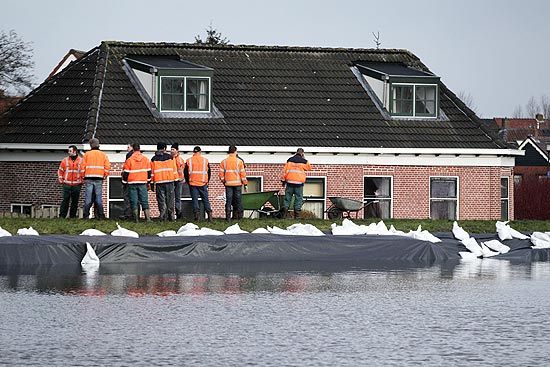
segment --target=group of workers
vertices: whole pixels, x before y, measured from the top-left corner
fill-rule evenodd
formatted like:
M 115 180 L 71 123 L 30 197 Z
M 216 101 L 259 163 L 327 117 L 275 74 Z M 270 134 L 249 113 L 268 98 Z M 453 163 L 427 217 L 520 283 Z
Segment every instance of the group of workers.
M 140 206 L 143 211 L 146 222 L 151 220 L 148 198 L 148 189 L 155 192 L 160 214 L 159 220 L 172 221 L 183 217 L 181 202 L 184 182 L 188 184 L 192 202 L 194 218 L 197 222 L 200 217 L 199 197 L 201 198 L 208 222 L 212 220 L 212 210 L 208 196 L 208 186 L 211 176 L 211 171 L 208 159 L 202 156 L 201 148 L 195 145 L 193 155 L 185 160 L 181 157 L 178 143 L 173 143 L 169 152 L 166 143 L 159 142 L 154 156 L 150 159 L 142 154 L 140 144 L 129 144 L 122 172 L 123 194 L 125 205 L 123 218 L 133 218 L 137 223 L 140 218 Z M 88 218 L 93 204 L 95 217 L 99 219 L 105 219 L 102 196 L 103 181 L 108 177 L 111 167 L 110 162 L 106 154 L 99 149 L 99 140 L 93 137 L 89 142 L 91 149 L 80 158 L 77 146 L 71 145 L 68 149 L 68 156 L 61 161 L 58 171 L 58 180 L 63 186 L 62 201 L 60 211 L 60 218 L 76 218 L 80 193 L 83 183 L 85 188 L 84 209 L 84 218 Z M 243 218 L 242 188 L 247 191 L 247 179 L 244 161 L 239 157 L 235 146 L 229 146 L 227 157 L 220 163 L 218 174 L 220 181 L 225 187 L 225 220 Z M 294 195 L 294 216 L 299 217 L 303 201 L 303 187 L 306 180 L 305 171 L 311 170 L 310 164 L 304 157 L 304 150 L 300 147 L 294 156 L 288 159 L 282 172 L 281 181 L 285 191 L 285 196 L 281 210 L 284 218 Z

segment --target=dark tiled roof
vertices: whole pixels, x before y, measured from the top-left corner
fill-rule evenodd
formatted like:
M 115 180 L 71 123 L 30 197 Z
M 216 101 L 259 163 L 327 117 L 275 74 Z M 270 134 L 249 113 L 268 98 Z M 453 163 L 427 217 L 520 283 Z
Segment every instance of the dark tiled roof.
M 103 144 L 122 144 L 136 140 L 143 144 L 155 144 L 158 140 L 177 141 L 183 145 L 296 146 L 417 148 L 498 148 L 502 146 L 460 100 L 442 84 L 440 90 L 441 107 L 449 121 L 417 120 L 386 120 L 365 91 L 350 68 L 356 61 L 401 63 L 423 71 L 430 72 L 413 54 L 402 50 L 337 49 L 223 45 L 215 46 L 188 44 L 149 44 L 105 42 L 34 91 L 8 114 L 0 126 L 0 142 L 51 143 L 69 143 L 86 141 L 93 136 L 98 136 Z M 213 86 L 213 103 L 224 116 L 217 118 L 160 118 L 152 114 L 123 69 L 123 59 L 127 56 L 177 56 L 186 61 L 214 69 Z

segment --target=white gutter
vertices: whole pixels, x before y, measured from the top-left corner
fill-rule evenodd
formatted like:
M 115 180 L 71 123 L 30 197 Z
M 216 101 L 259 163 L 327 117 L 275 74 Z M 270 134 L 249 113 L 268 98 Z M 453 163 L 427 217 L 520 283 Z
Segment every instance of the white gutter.
M 341 154 L 358 154 L 381 155 L 474 155 L 521 156 L 525 155 L 525 151 L 517 149 L 482 149 L 460 148 L 383 148 L 339 147 L 304 147 L 306 154 L 327 153 L 336 155 Z M 34 144 L 12 143 L 0 143 L 0 150 L 60 150 L 65 151 L 70 144 Z M 298 147 L 280 146 L 237 146 L 238 152 L 251 154 L 254 153 L 286 153 L 291 154 L 295 153 Z M 227 153 L 228 146 L 210 146 L 202 145 L 201 148 L 203 152 L 218 152 Z M 101 144 L 100 149 L 104 151 L 126 151 L 127 145 L 119 145 Z M 142 151 L 156 151 L 156 145 L 141 145 Z M 180 152 L 192 152 L 194 146 L 180 145 Z M 90 150 L 89 144 L 74 144 L 81 150 Z

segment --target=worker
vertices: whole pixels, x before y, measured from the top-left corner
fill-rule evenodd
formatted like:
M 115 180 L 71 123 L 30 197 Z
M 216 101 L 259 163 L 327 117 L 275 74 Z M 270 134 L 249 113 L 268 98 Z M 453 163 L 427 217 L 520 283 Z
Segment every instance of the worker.
M 166 151 L 167 145 L 163 142 L 159 142 L 157 145 L 157 150 L 154 157 L 151 159 L 152 175 L 152 189 L 155 191 L 160 215 L 160 220 L 165 221 L 174 221 L 174 182 L 178 176 L 176 162 L 171 155 Z
M 171 145 L 171 154 L 176 163 L 177 173 L 177 177 L 174 183 L 174 197 L 175 215 L 177 219 L 183 218 L 181 207 L 181 199 L 183 191 L 183 183 L 184 176 L 183 172 L 185 164 L 184 158 L 180 155 L 178 142 Z
M 123 219 L 131 219 L 133 215 L 131 207 L 130 200 L 128 194 L 128 185 L 123 182 L 122 186 L 123 192 L 123 211 L 122 215 L 118 218 Z M 129 159 L 133 153 L 133 144 L 129 143 L 127 145 L 127 151 L 125 159 L 125 161 Z
M 282 218 L 285 218 L 293 196 L 295 197 L 294 206 L 294 217 L 299 219 L 303 202 L 303 187 L 306 180 L 306 175 L 305 171 L 310 171 L 311 169 L 310 163 L 304 158 L 304 148 L 298 148 L 294 156 L 290 157 L 287 161 L 284 167 L 281 178 L 282 186 L 286 186 L 284 199 L 281 210 Z
M 74 145 L 68 146 L 68 156 L 61 161 L 58 171 L 58 180 L 61 185 L 62 183 L 63 193 L 59 217 L 62 218 L 66 218 L 69 211 L 69 218 L 76 218 L 77 216 L 78 205 L 82 184 L 82 180 L 80 171 L 81 167 L 81 159 L 78 154 L 78 148 Z M 70 212 L 69 209 L 69 203 L 70 205 Z
M 228 150 L 228 156 L 220 163 L 219 174 L 219 179 L 225 187 L 226 200 L 225 207 L 225 219 L 229 221 L 233 210 L 233 219 L 240 219 L 243 217 L 242 196 L 242 185 L 244 185 L 245 192 L 247 192 L 247 179 L 243 161 L 237 155 L 237 148 L 234 146 L 230 146 Z
M 139 222 L 140 214 L 140 204 L 143 209 L 146 221 L 150 223 L 150 212 L 148 200 L 147 186 L 151 180 L 152 173 L 150 160 L 141 153 L 139 144 L 135 142 L 132 146 L 133 154 L 125 161 L 123 169 L 122 181 L 127 187 L 131 208 L 135 222 Z
M 192 202 L 195 222 L 199 220 L 200 210 L 198 199 L 199 195 L 202 200 L 207 219 L 210 223 L 212 220 L 212 212 L 210 203 L 208 197 L 208 182 L 210 181 L 211 173 L 210 167 L 208 159 L 202 156 L 201 149 L 199 146 L 195 146 L 193 150 L 193 156 L 187 159 L 184 170 L 184 176 L 189 186 Z
M 97 219 L 105 219 L 105 217 L 102 200 L 102 191 L 104 179 L 108 177 L 110 169 L 110 162 L 106 154 L 99 149 L 99 139 L 93 137 L 89 142 L 91 150 L 89 151 L 83 156 L 81 164 L 81 177 L 85 182 L 84 218 L 89 217 L 90 213 L 89 212 L 92 205 L 92 201 L 94 201 L 97 210 L 94 212 Z

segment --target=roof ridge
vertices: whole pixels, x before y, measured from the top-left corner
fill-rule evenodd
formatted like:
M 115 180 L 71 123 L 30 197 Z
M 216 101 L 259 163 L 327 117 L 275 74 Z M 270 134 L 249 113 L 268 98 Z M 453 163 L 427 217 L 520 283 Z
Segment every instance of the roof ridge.
M 109 46 L 102 42 L 102 44 L 96 48 L 99 54 L 97 59 L 93 85 L 91 105 L 90 106 L 87 117 L 82 142 L 84 143 L 95 137 L 98 122 L 105 75 L 107 68 L 107 61 L 109 50 Z
M 322 47 L 314 46 L 291 46 L 269 45 L 223 44 L 213 45 L 192 43 L 164 42 L 133 42 L 106 40 L 101 43 L 111 47 L 178 47 L 191 48 L 214 49 L 258 50 L 259 51 L 291 51 L 314 52 L 354 52 L 361 53 L 365 52 L 386 53 L 405 53 L 417 58 L 413 53 L 405 49 L 385 49 L 363 48 Z

